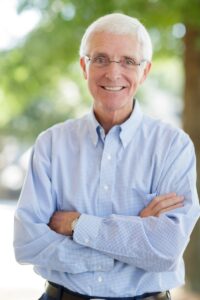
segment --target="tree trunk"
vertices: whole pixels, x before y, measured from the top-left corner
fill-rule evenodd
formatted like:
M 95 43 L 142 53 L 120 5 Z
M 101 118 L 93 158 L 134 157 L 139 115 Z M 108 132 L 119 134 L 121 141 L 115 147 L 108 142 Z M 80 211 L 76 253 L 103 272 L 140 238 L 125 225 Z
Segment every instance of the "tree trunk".
M 183 120 L 184 129 L 190 136 L 194 143 L 196 152 L 197 160 L 197 189 L 200 196 L 200 28 L 193 28 L 188 25 L 187 30 L 184 42 L 185 44 L 185 59 L 184 63 L 185 69 L 185 94 L 184 96 L 185 100 Z M 193 291 L 200 292 L 200 223 L 199 220 L 192 234 L 191 240 L 185 254 L 186 270 L 186 276 L 189 286 Z

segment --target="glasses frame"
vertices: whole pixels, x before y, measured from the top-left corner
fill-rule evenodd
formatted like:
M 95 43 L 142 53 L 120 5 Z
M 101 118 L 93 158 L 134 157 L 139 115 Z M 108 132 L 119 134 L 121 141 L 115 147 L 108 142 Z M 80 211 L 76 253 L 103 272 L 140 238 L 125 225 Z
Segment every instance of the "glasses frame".
M 109 57 L 106 58 L 108 58 L 108 62 L 101 65 L 96 65 L 96 67 L 101 68 L 107 67 L 108 66 L 112 63 L 115 63 L 120 64 L 121 67 L 128 69 L 132 69 L 138 66 L 140 66 L 145 62 L 149 62 L 145 59 L 143 59 L 139 62 L 137 63 L 133 58 L 134 64 L 129 66 L 125 64 L 123 64 L 123 60 L 119 60 L 119 61 L 109 59 Z M 83 56 L 87 59 L 87 61 L 92 63 L 92 65 L 95 65 L 95 62 L 93 62 L 93 59 L 97 58 L 99 56 L 92 58 L 88 55 Z

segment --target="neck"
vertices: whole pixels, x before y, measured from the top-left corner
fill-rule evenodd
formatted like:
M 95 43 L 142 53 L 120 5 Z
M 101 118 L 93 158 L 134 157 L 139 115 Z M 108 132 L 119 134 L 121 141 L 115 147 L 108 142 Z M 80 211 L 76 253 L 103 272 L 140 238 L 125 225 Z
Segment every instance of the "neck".
M 99 109 L 95 109 L 95 106 L 94 109 L 94 113 L 96 118 L 104 129 L 106 135 L 113 126 L 121 124 L 127 120 L 130 116 L 132 112 L 133 108 L 133 106 L 132 106 L 126 111 L 122 113 L 119 109 L 119 111 L 105 111 L 101 112 Z

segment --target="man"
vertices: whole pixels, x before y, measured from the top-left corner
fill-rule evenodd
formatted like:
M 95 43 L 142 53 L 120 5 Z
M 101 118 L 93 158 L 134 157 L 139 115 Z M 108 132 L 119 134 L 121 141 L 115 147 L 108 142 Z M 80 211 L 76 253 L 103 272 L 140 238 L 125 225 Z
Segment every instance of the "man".
M 89 26 L 82 39 L 80 50 L 80 64 L 93 100 L 93 109 L 89 114 L 77 120 L 69 120 L 47 130 L 39 136 L 34 146 L 28 172 L 15 216 L 15 237 L 14 244 L 16 259 L 21 263 L 33 264 L 36 272 L 47 280 L 46 292 L 40 299 L 66 299 L 70 300 L 93 299 L 119 299 L 136 300 L 171 299 L 169 290 L 184 283 L 184 265 L 182 257 L 192 230 L 199 216 L 198 198 L 195 185 L 196 177 L 194 148 L 189 138 L 182 130 L 174 128 L 164 123 L 143 115 L 137 102 L 134 97 L 138 88 L 145 80 L 151 67 L 152 48 L 150 38 L 144 26 L 137 20 L 122 14 L 110 14 L 99 19 Z

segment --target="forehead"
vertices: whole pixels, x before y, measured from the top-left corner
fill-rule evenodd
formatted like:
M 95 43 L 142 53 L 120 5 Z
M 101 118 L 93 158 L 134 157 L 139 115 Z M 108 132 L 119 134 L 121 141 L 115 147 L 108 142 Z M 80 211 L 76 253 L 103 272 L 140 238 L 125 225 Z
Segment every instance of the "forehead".
M 89 55 L 92 55 L 96 53 L 105 53 L 109 55 L 114 55 L 118 56 L 129 55 L 140 56 L 141 48 L 140 44 L 138 40 L 137 36 L 132 35 L 128 34 L 126 35 L 109 33 L 107 32 L 96 32 L 98 33 L 93 33 L 90 38 L 88 43 L 88 47 L 87 51 Z

